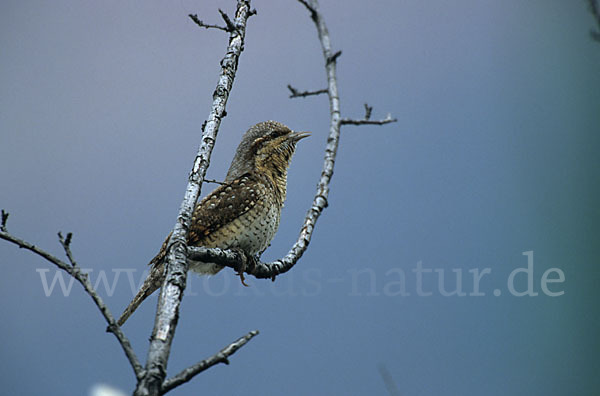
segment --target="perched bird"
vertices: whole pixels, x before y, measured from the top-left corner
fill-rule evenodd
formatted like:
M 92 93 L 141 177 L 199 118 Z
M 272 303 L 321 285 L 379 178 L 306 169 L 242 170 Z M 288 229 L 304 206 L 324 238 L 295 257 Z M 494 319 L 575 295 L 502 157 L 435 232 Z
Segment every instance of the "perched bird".
M 269 245 L 279 226 L 281 210 L 286 196 L 287 170 L 298 141 L 310 135 L 306 132 L 294 132 L 281 123 L 273 121 L 265 121 L 252 126 L 243 136 L 230 166 L 224 183 L 199 202 L 194 209 L 187 242 L 189 246 L 216 247 L 226 249 L 240 249 L 250 256 L 260 255 Z M 163 244 L 159 252 L 150 262 L 151 270 L 140 290 L 118 320 L 119 327 L 125 322 L 145 298 L 161 287 L 165 274 L 165 264 L 169 235 Z M 223 267 L 213 263 L 190 261 L 188 268 L 200 274 L 217 274 Z

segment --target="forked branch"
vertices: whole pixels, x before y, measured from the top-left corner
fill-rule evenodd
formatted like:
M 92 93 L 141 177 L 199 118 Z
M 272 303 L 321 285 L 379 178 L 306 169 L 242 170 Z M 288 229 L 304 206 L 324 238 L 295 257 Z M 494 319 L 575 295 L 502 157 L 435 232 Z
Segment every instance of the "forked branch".
M 92 285 L 87 274 L 81 270 L 74 259 L 70 247 L 72 238 L 72 234 L 68 233 L 65 239 L 60 232 L 58 234 L 60 242 L 70 263 L 68 264 L 62 260 L 52 255 L 46 251 L 24 240 L 14 236 L 8 232 L 7 225 L 8 213 L 3 210 L 1 212 L 2 222 L 0 228 L 0 238 L 32 252 L 66 272 L 81 284 L 86 292 L 92 299 L 107 322 L 109 327 L 121 346 L 138 380 L 143 376 L 144 371 L 128 339 L 117 325 L 115 319 L 110 311 Z

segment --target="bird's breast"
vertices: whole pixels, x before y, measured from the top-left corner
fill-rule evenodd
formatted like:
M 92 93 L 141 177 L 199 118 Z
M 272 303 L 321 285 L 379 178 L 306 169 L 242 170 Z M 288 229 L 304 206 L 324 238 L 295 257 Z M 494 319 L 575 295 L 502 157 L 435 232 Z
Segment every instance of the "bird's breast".
M 276 232 L 279 225 L 281 208 L 273 200 L 263 196 L 263 199 L 252 208 L 238 217 L 217 229 L 212 232 L 203 239 L 202 245 L 208 247 L 216 247 L 224 249 L 230 249 L 232 248 L 241 249 L 249 255 L 255 255 L 262 252 L 268 247 Z M 196 272 L 204 274 L 215 274 L 223 268 L 213 263 L 193 262 L 190 265 L 190 269 Z

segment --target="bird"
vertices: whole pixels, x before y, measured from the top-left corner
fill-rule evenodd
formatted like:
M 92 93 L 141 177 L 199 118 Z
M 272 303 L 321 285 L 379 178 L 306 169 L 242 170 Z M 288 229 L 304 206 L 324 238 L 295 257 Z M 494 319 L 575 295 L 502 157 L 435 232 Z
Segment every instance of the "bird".
M 287 172 L 298 141 L 310 135 L 310 132 L 295 132 L 280 122 L 272 121 L 265 121 L 248 128 L 237 148 L 223 184 L 210 193 L 195 206 L 193 213 L 187 241 L 188 246 L 202 246 L 211 248 L 234 249 L 241 250 L 250 257 L 259 257 L 270 244 L 279 226 L 281 211 L 286 198 L 287 184 Z M 143 301 L 162 285 L 165 275 L 165 260 L 171 233 L 165 240 L 159 252 L 150 262 L 149 274 L 139 291 L 117 321 L 118 326 L 122 326 Z M 189 269 L 202 275 L 205 274 L 214 275 L 224 268 L 218 264 L 188 260 Z

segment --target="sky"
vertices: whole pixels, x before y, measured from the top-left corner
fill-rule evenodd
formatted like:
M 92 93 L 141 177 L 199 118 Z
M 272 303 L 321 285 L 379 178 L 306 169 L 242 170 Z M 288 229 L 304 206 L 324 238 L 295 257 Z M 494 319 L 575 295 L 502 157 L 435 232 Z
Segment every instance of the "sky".
M 261 333 L 229 359 L 232 364 L 216 366 L 170 393 L 181 396 L 202 393 L 228 395 L 389 394 L 380 371 L 387 371 L 401 395 L 595 395 L 599 386 L 599 207 L 600 44 L 589 37 L 595 25 L 584 0 L 482 1 L 321 1 L 334 50 L 344 51 L 337 61 L 342 117 L 361 118 L 365 102 L 374 107 L 372 118 L 397 117 L 395 125 L 343 127 L 328 207 L 318 221 L 309 249 L 293 269 L 273 282 L 250 278 L 246 289 L 230 269 L 207 278 L 190 274 L 168 368 L 169 376 L 211 355 L 252 329 Z M 81 268 L 85 268 L 114 315 L 118 315 L 131 299 L 150 261 L 173 226 L 212 99 L 228 38 L 222 31 L 200 29 L 186 17 L 192 12 L 208 23 L 221 23 L 218 7 L 232 15 L 236 2 L 180 0 L 176 2 L 8 1 L 0 5 L 0 207 L 9 212 L 9 231 L 63 258 L 56 232 L 73 232 L 72 251 Z M 50 263 L 0 240 L 1 355 L 0 382 L 8 394 L 88 395 L 103 384 L 130 394 L 136 382 L 125 356 L 89 297 Z M 287 83 L 301 90 L 325 88 L 325 72 L 316 31 L 305 9 L 296 1 L 252 1 L 259 14 L 249 19 L 245 47 L 207 176 L 222 181 L 242 133 L 256 122 L 272 119 L 313 135 L 299 143 L 288 177 L 288 196 L 279 231 L 263 258 L 268 261 L 283 257 L 296 239 L 315 192 L 329 125 L 327 97 L 288 99 Z M 142 305 L 123 327 L 141 361 L 145 361 L 156 305 L 155 295 Z M 203 185 L 203 196 L 215 186 Z

